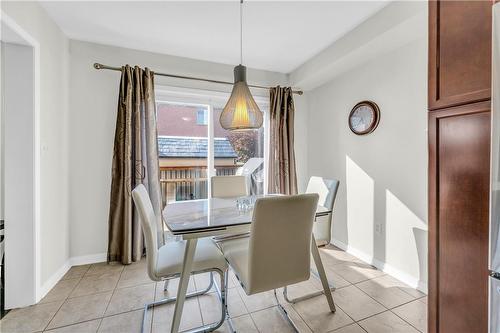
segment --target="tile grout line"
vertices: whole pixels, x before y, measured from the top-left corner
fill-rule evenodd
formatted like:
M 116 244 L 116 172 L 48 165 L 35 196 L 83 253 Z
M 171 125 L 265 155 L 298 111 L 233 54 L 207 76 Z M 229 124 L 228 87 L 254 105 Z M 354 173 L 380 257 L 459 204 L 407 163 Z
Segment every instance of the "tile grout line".
M 416 297 L 410 293 L 406 291 L 403 287 L 397 286 L 394 287 L 396 288 L 415 299 L 420 299 L 426 297 L 427 295 L 416 288 L 412 288 L 411 286 L 406 287 L 408 288 L 416 290 L 422 293 L 422 296 L 418 297 Z M 401 281 L 386 273 L 383 274 L 383 275 L 372 278 L 366 279 L 368 280 L 364 280 L 351 284 L 360 284 L 369 281 L 375 280 L 382 277 L 387 276 L 388 276 L 402 283 L 405 283 Z M 375 267 L 374 267 L 377 271 L 381 271 Z M 362 288 L 357 287 L 360 289 Z
M 139 308 L 133 309 L 126 311 L 121 312 L 112 314 L 108 316 L 104 315 L 111 301 L 111 297 L 103 314 L 102 315 L 95 318 L 90 319 L 77 322 L 66 325 L 59 326 L 52 329 L 58 329 L 64 327 L 66 327 L 78 324 L 95 320 L 100 320 L 100 323 L 98 329 L 99 329 L 101 324 L 102 324 L 103 319 L 116 316 L 125 314 L 138 311 L 142 309 Z M 81 297 L 99 295 L 108 293 L 111 291 L 104 291 L 106 292 L 101 292 L 94 294 L 82 296 L 78 296 Z M 114 291 L 117 289 L 124 289 L 122 288 L 115 288 L 113 291 L 112 295 L 114 295 Z M 132 286 L 130 287 L 125 287 L 127 288 L 131 288 L 136 286 Z M 156 284 L 155 286 L 155 292 L 156 290 Z M 121 271 L 120 273 L 120 278 L 121 276 Z
M 78 283 L 76 283 L 72 290 L 69 292 L 68 296 L 64 299 L 59 307 L 42 331 L 45 331 L 55 317 L 62 307 L 66 302 L 69 298 L 69 296 L 76 288 L 83 278 L 83 277 L 90 268 L 91 265 L 90 264 L 80 277 L 77 278 L 79 279 Z M 63 278 L 58 282 L 68 280 L 70 279 L 64 279 L 64 275 Z M 71 266 L 70 269 L 73 267 L 75 267 L 76 266 Z M 66 272 L 65 276 L 67 274 Z M 52 287 L 55 288 L 55 287 L 56 286 Z M 40 304 L 40 303 L 41 302 L 37 303 Z
M 202 325 L 206 325 L 205 322 L 205 320 L 202 313 L 200 301 L 199 297 L 201 296 L 200 294 L 200 296 L 196 296 L 196 300 L 198 305 L 198 309 L 200 317 L 202 324 Z M 195 285 L 195 291 L 196 289 L 196 283 Z M 181 318 L 182 320 L 182 316 L 181 314 Z M 222 308 L 222 305 L 221 306 Z
M 203 315 L 201 308 L 201 304 L 200 301 L 199 296 L 196 296 L 196 300 L 198 305 L 198 309 L 201 321 L 203 326 L 206 325 L 204 316 Z M 198 284 L 196 281 L 195 276 L 196 275 L 192 274 L 190 275 L 190 279 L 192 275 L 194 287 L 196 293 L 198 290 Z M 209 277 L 210 275 L 214 284 L 216 282 L 214 281 L 213 280 L 213 274 L 209 274 Z M 179 280 L 179 285 L 180 283 L 180 278 Z M 188 282 L 188 287 L 189 285 L 189 280 Z M 186 289 L 186 294 L 188 293 Z M 182 313 L 181 315 L 181 320 L 182 318 Z
M 387 307 L 383 304 L 370 295 L 360 288 L 355 284 L 352 285 L 355 287 L 365 295 L 367 296 L 378 304 L 382 306 L 384 309 L 389 310 L 391 309 Z
M 112 292 L 105 309 L 104 310 L 102 314 L 101 322 L 99 323 L 98 330 L 98 332 L 101 326 L 103 321 L 102 318 L 104 318 L 107 310 L 108 309 L 112 299 L 114 295 L 117 288 L 119 282 L 121 278 L 125 268 L 123 266 L 121 272 L 120 270 L 120 275 L 118 279 L 118 281 L 115 287 Z M 109 263 L 108 264 L 109 266 Z
M 408 293 L 404 293 L 410 296 L 414 298 L 413 299 L 409 301 L 404 302 L 393 307 L 388 307 L 384 305 L 378 301 L 370 295 L 360 288 L 355 284 L 353 284 L 353 285 L 366 295 L 376 302 L 383 306 L 386 309 L 391 311 L 396 308 L 407 304 L 421 299 L 422 298 L 427 297 L 425 296 L 418 298 L 416 298 L 412 295 Z M 399 289 L 401 288 L 397 287 L 395 287 Z M 401 290 L 402 291 L 404 292 L 405 291 Z
M 368 333 L 368 331 L 357 322 L 355 324 L 359 327 L 360 327 L 362 331 Z
M 362 319 L 357 321 L 353 318 L 348 315 L 344 310 L 342 311 L 354 321 L 355 322 L 341 327 L 329 332 L 334 333 L 334 332 L 346 327 L 350 325 L 355 325 L 359 327 L 365 332 L 368 332 L 358 323 L 361 321 L 377 315 L 384 312 L 388 311 L 388 309 L 363 291 L 358 287 L 357 287 L 355 283 L 352 283 L 343 277 L 339 274 L 335 273 L 338 275 L 347 282 L 350 283 L 342 288 L 346 287 L 353 286 L 359 290 L 368 297 L 376 302 L 376 303 L 381 305 L 386 310 L 368 317 Z M 370 280 L 374 279 L 376 278 L 372 278 L 370 279 L 358 282 L 359 283 Z M 337 289 L 335 290 L 339 289 L 341 288 L 335 288 Z M 338 306 L 341 308 L 339 304 Z
M 295 307 L 294 304 L 296 303 L 288 303 L 287 301 L 287 304 L 290 304 L 290 307 L 296 312 L 299 317 L 309 329 L 310 331 L 314 333 L 314 332 L 313 328 L 309 325 L 305 319 Z M 317 296 L 321 296 L 323 295 L 319 295 Z M 286 302 L 286 300 L 284 301 Z M 333 295 L 332 296 L 333 298 Z
M 76 325 L 93 321 L 98 320 L 102 321 L 102 317 L 98 317 L 100 318 L 96 318 L 80 321 L 82 322 L 73 323 L 56 327 L 49 330 L 47 330 L 41 331 L 44 333 L 49 333 L 54 330 L 59 330 L 59 329 L 71 326 Z
M 390 310 L 392 313 L 402 320 L 408 324 L 416 330 L 421 333 L 424 333 L 421 331 L 411 323 L 404 318 L 399 315 L 395 312 L 391 310 Z M 415 300 L 411 302 L 417 301 L 418 300 Z M 410 303 L 407 303 L 404 305 L 408 304 Z
M 392 311 L 388 309 L 386 309 L 386 310 L 376 314 L 371 315 L 356 322 L 360 327 L 361 325 L 362 324 L 358 324 L 361 322 L 369 319 L 382 314 L 387 312 L 391 312 L 392 314 Z
M 366 320 L 382 314 L 388 312 L 389 312 L 395 315 L 406 323 L 410 326 L 416 330 L 421 333 L 424 333 L 418 329 L 408 322 L 399 316 L 394 312 L 390 309 L 387 309 L 387 310 L 367 317 L 360 320 L 356 322 L 359 326 L 364 329 L 364 328 L 358 323 Z M 404 304 L 409 304 L 407 303 L 406 303 Z
M 405 293 L 415 298 L 415 299 L 419 299 L 428 295 L 425 295 L 427 294 L 421 293 L 425 296 L 417 297 L 416 297 L 405 290 L 401 287 L 396 287 Z M 422 292 L 415 288 L 411 288 L 409 285 L 408 288 L 414 289 L 420 292 Z
M 355 324 L 364 332 L 368 333 L 368 331 L 357 322 Z
M 78 295 L 76 296 L 71 296 L 72 292 L 73 293 L 83 280 L 91 278 L 98 276 L 99 275 L 92 275 L 85 277 L 85 276 L 81 278 L 81 280 L 77 285 L 76 287 L 71 293 L 68 297 L 67 299 L 72 299 L 76 298 L 81 297 L 96 295 L 108 292 L 112 292 L 116 287 L 120 278 L 120 275 L 118 275 L 118 278 L 115 285 L 112 289 L 99 291 L 89 293 L 89 294 Z M 103 277 L 105 278 L 100 277 L 99 278 L 93 281 L 93 282 L 97 282 L 98 280 L 105 279 L 109 279 L 113 277 Z
M 290 305 L 297 314 L 299 317 L 309 329 L 311 332 L 315 332 L 314 331 L 312 328 L 302 316 L 298 310 L 294 308 L 294 303 L 291 303 Z
M 346 280 L 350 284 L 345 286 L 341 288 L 336 288 L 336 290 L 339 289 L 346 288 L 350 286 L 354 286 L 364 294 L 374 301 L 378 304 L 382 306 L 385 310 L 381 312 L 372 315 L 357 321 L 352 317 L 337 303 L 335 303 L 335 306 L 340 308 L 353 322 L 353 323 L 348 324 L 335 329 L 329 332 L 333 332 L 347 326 L 352 324 L 355 323 L 359 326 L 358 322 L 369 318 L 385 312 L 390 310 L 366 293 L 354 284 Z M 297 313 L 311 330 L 311 331 L 315 332 L 314 331 L 307 323 L 301 315 L 300 312 L 295 309 L 295 308 L 292 303 L 292 306 Z M 324 295 L 319 295 L 315 297 L 319 297 Z M 334 295 L 332 292 L 332 296 Z
M 140 311 L 142 309 L 132 309 L 134 310 L 130 310 L 114 314 L 113 314 L 109 316 L 100 316 L 95 318 L 84 320 L 77 322 L 60 326 L 52 328 L 52 329 L 45 331 L 42 332 L 49 332 L 52 330 L 58 329 L 75 325 L 92 321 L 96 320 L 100 320 L 102 324 L 102 320 L 108 318 L 109 318 L 117 316 L 134 312 Z M 97 328 L 100 328 L 100 324 L 99 327 Z
M 340 330 L 345 328 L 351 325 L 356 325 L 362 328 L 361 329 L 366 332 L 355 320 L 354 322 L 341 326 L 332 330 L 325 332 L 328 333 L 334 333 L 340 331 Z M 312 332 L 314 333 L 314 331 Z
M 252 313 L 249 313 L 249 316 L 254 326 L 254 327 L 258 333 L 262 333 L 256 323 L 252 315 Z
M 79 277 L 79 281 L 78 282 L 63 301 L 61 305 L 52 317 L 46 326 L 45 326 L 43 331 L 45 332 L 45 331 L 53 320 L 62 307 L 67 301 L 67 300 L 71 298 L 69 297 L 77 287 L 83 279 L 85 275 L 90 269 L 93 264 L 92 264 L 88 266 L 87 270 Z M 83 322 L 73 323 L 71 324 L 53 328 L 53 329 L 57 329 L 58 328 L 72 325 L 81 323 L 87 321 L 81 321 Z M 96 318 L 94 319 L 86 320 L 89 321 L 98 319 L 102 319 L 100 318 Z M 76 266 L 71 266 L 74 267 Z M 86 295 L 89 296 L 91 295 Z
M 149 327 L 150 327 L 149 332 L 150 333 L 154 332 L 153 331 L 153 327 L 155 311 L 156 306 L 153 305 L 151 308 L 151 321 Z M 156 302 L 157 290 L 158 286 L 158 282 L 156 282 L 155 285 L 154 295 L 153 302 Z M 144 315 L 145 315 L 148 313 L 146 312 Z M 148 318 L 144 319 L 147 320 L 147 319 Z M 163 281 L 158 281 L 161 282 Z M 142 331 L 142 326 L 141 329 Z M 165 283 L 164 281 L 163 283 Z
M 358 322 L 352 317 L 344 310 L 342 308 L 339 304 L 334 302 L 336 307 L 340 308 L 342 312 L 348 316 L 352 321 L 352 323 L 347 324 L 343 326 L 337 328 L 332 331 L 338 330 L 345 327 Z M 302 317 L 298 311 L 294 309 L 306 324 L 311 330 L 313 333 L 314 331 L 307 323 Z M 320 297 L 325 295 L 323 294 L 319 295 L 315 297 Z M 344 286 L 343 288 L 348 287 L 353 284 L 349 284 L 351 285 Z M 332 298 L 334 295 L 334 293 L 332 293 Z M 337 288 L 336 289 L 337 291 Z
M 78 283 L 75 284 L 75 285 L 68 294 L 68 296 L 63 300 L 61 304 L 58 308 L 57 310 L 45 326 L 43 330 L 41 331 L 45 331 L 50 324 L 54 319 L 68 299 L 70 294 L 75 290 L 77 286 L 80 282 L 83 277 L 83 274 L 79 279 Z
M 137 308 L 107 315 L 103 314 L 97 317 L 80 321 L 65 325 L 55 327 L 50 329 L 51 330 L 58 328 L 65 327 L 90 321 L 99 319 L 103 319 L 116 316 L 125 314 L 138 311 L 143 309 L 143 307 L 139 308 Z M 97 295 L 101 295 L 112 292 L 110 291 L 104 291 L 106 292 L 102 292 L 90 295 L 80 296 L 79 297 L 93 296 Z M 49 304 L 47 303 L 43 303 L 42 305 Z M 58 301 L 53 301 L 55 302 L 51 302 L 49 303 L 54 303 Z
M 407 305 L 410 303 L 417 301 L 419 300 L 417 299 L 413 299 L 413 300 L 406 302 L 405 302 L 394 307 L 387 309 L 391 311 L 397 308 L 402 306 Z
M 388 311 L 392 312 L 392 311 L 376 300 L 372 297 L 356 286 L 357 283 L 361 283 L 381 277 L 388 274 L 385 274 L 378 276 L 359 281 L 355 283 L 352 283 L 347 279 L 340 274 L 336 273 L 338 275 L 347 282 L 350 283 L 342 288 L 351 286 L 350 285 L 354 286 L 363 293 L 378 304 L 379 304 L 386 310 L 381 312 L 367 317 L 358 321 L 361 321 L 377 315 Z M 354 323 L 359 325 L 357 321 L 346 312 L 342 308 L 339 304 L 335 304 L 354 322 L 335 329 L 338 330 Z M 307 323 L 299 312 L 295 308 L 292 303 L 292 307 L 298 315 L 310 330 L 314 332 L 314 331 Z M 375 267 L 371 265 L 367 264 L 372 267 L 377 271 L 381 271 Z M 359 267 L 356 262 L 349 262 L 354 264 Z M 412 295 L 406 293 L 411 297 Z M 316 297 L 322 296 L 321 294 Z M 340 287 L 335 289 L 341 289 Z
M 244 300 L 242 295 L 240 293 L 237 287 L 233 288 L 238 294 L 240 297 L 242 301 L 243 305 L 247 311 L 247 313 L 250 319 L 251 320 L 254 327 L 257 331 L 257 332 L 261 332 L 260 331 L 257 326 L 254 319 L 251 314 L 252 314 L 248 308 Z

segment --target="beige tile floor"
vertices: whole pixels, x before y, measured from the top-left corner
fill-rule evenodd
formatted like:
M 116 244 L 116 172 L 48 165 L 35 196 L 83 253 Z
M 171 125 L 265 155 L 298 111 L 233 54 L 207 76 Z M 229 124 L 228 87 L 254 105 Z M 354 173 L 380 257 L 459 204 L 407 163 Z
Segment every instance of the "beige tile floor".
M 145 260 L 128 266 L 118 265 L 108 265 L 104 263 L 72 267 L 64 277 L 45 297 L 39 304 L 25 308 L 12 310 L 0 323 L 0 331 L 4 333 L 31 332 L 74 333 L 107 332 L 127 333 L 140 331 L 143 303 L 174 295 L 179 281 L 172 281 L 167 292 L 163 292 L 163 283 L 151 282 L 146 273 Z M 426 332 L 426 295 L 381 272 L 333 246 L 329 246 L 320 250 L 329 279 L 338 287 L 333 294 L 337 307 L 336 313 L 330 313 L 325 297 L 320 296 L 291 305 L 281 300 L 301 332 L 371 333 Z M 228 306 L 237 332 L 293 332 L 277 308 L 273 292 L 247 296 L 238 284 L 235 276 L 231 273 Z M 180 328 L 184 330 L 217 321 L 221 307 L 213 290 L 207 294 L 186 301 Z M 168 332 L 172 319 L 174 304 L 168 304 L 153 308 L 147 319 L 149 333 Z M 289 292 L 292 298 L 321 289 L 321 284 L 314 276 L 308 281 L 290 287 Z M 205 289 L 208 284 L 208 274 L 192 277 L 189 286 L 190 291 Z M 217 332 L 229 332 L 224 324 Z

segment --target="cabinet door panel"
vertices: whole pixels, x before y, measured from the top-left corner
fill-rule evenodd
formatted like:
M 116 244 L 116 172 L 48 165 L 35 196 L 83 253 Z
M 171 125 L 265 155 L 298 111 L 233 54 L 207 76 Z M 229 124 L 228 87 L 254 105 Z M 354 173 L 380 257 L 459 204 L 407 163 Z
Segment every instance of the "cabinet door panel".
M 490 146 L 490 102 L 483 102 L 429 113 L 429 277 L 429 332 L 487 332 L 488 314 L 488 230 Z
M 431 110 L 470 103 L 489 99 L 491 92 L 491 57 L 492 1 L 429 1 L 429 109 Z

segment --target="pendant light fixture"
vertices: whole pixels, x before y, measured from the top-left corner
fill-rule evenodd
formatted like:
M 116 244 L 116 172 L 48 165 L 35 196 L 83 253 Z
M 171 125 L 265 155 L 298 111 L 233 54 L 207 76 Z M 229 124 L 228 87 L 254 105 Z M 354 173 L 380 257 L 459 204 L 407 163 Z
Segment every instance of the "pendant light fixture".
M 229 130 L 238 130 L 257 129 L 261 127 L 263 122 L 263 115 L 252 96 L 246 81 L 246 67 L 242 65 L 242 45 L 243 41 L 242 20 L 243 0 L 240 0 L 240 64 L 234 68 L 234 83 L 231 95 L 224 108 L 220 116 L 220 123 L 223 128 Z

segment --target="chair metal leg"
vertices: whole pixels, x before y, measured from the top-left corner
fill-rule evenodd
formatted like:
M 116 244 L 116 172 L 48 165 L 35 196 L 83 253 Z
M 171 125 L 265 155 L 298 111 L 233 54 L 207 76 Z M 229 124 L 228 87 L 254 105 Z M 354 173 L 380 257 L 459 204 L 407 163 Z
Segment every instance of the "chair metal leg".
M 224 317 L 227 322 L 231 333 L 236 333 L 233 323 L 228 311 L 227 301 L 228 297 L 228 284 L 229 270 L 225 270 L 227 271 L 224 273 L 224 282 L 221 281 L 221 288 L 220 290 L 216 283 L 215 285 L 215 289 L 220 301 L 221 301 L 222 309 L 222 313 L 223 319 Z
M 213 276 L 213 272 L 208 273 L 210 274 L 210 279 L 208 287 L 206 289 L 205 288 L 203 293 L 205 293 L 209 292 L 212 288 L 214 284 Z
M 293 298 L 289 298 L 287 287 L 286 285 L 283 290 L 283 295 L 285 300 L 289 303 L 294 304 L 298 302 L 318 296 L 324 294 L 324 290 L 322 290 L 305 295 L 299 297 Z M 321 278 L 317 272 L 311 269 L 311 273 L 316 277 L 320 280 Z M 333 284 L 329 283 L 330 291 L 332 292 L 336 290 L 336 288 Z
M 316 269 L 317 267 L 319 277 L 323 287 L 324 292 L 324 296 L 326 297 L 331 312 L 336 312 L 336 309 L 328 280 L 326 274 L 320 255 L 315 239 L 314 234 L 311 237 L 311 252 L 315 263 Z
M 299 297 L 291 299 L 288 296 L 288 291 L 286 286 L 284 287 L 283 292 L 284 299 L 289 303 L 293 304 L 303 300 L 309 299 L 320 295 L 324 295 L 327 299 L 331 312 L 335 312 L 336 310 L 335 306 L 331 292 L 335 291 L 335 286 L 329 283 L 326 275 L 316 243 L 315 239 L 313 234 L 311 241 L 311 250 L 316 267 L 317 267 L 318 271 L 311 270 L 311 273 L 315 276 L 320 280 L 322 284 L 323 290 L 319 291 Z
M 170 297 L 164 299 L 149 303 L 145 304 L 143 312 L 143 317 L 141 329 L 141 333 L 146 332 L 145 328 L 148 308 L 149 309 L 155 306 L 159 306 L 165 304 L 171 303 L 176 301 L 176 297 Z M 222 325 L 225 317 L 223 310 L 223 316 L 220 322 L 216 323 L 217 325 L 213 324 L 207 325 L 189 330 L 182 333 L 188 332 L 192 333 L 197 332 L 210 332 L 215 330 Z M 217 286 L 214 282 L 213 277 L 213 273 L 211 270 L 210 275 L 210 281 L 208 287 L 203 290 L 190 293 L 186 294 L 186 299 L 194 297 L 203 295 L 207 293 L 211 290 L 214 285 Z M 226 274 L 222 271 L 216 270 L 221 277 L 222 285 Z M 222 304 L 222 308 L 225 309 L 226 307 L 226 299 L 221 300 Z M 168 278 L 165 282 L 169 282 Z
M 276 289 L 274 289 L 274 295 L 276 299 L 278 309 L 279 309 L 282 314 L 292 327 L 293 328 L 295 332 L 299 333 L 299 331 L 298 329 L 293 322 L 288 314 L 288 313 L 284 307 L 281 304 L 277 296 Z

